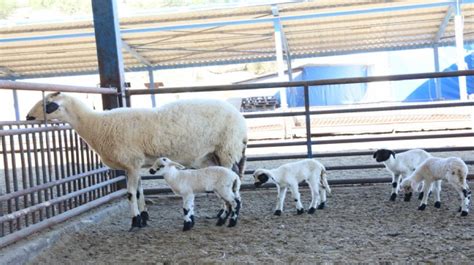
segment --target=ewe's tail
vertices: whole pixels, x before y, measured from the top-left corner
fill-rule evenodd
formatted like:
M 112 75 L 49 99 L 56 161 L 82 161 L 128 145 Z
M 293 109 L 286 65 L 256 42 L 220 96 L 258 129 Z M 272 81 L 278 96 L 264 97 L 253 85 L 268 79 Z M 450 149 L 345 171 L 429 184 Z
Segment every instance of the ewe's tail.
M 321 173 L 320 180 L 321 184 L 327 192 L 329 195 L 331 192 L 331 190 L 328 183 L 326 175 L 326 171 L 324 167 L 321 171 Z

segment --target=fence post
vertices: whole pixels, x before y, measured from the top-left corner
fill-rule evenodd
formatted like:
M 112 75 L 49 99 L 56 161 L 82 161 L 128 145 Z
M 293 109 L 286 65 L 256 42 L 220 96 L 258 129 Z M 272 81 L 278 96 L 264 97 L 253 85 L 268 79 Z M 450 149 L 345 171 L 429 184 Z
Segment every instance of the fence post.
M 306 136 L 307 154 L 308 159 L 313 157 L 312 151 L 311 134 L 311 120 L 309 110 L 310 112 L 309 92 L 309 88 L 307 84 L 305 84 L 304 87 L 304 94 L 305 114 Z
M 124 72 L 124 67 L 121 49 L 122 47 L 118 14 L 115 0 L 92 0 L 92 4 L 94 23 L 94 27 L 96 42 L 101 87 L 114 87 L 118 90 L 116 95 L 102 95 L 103 109 L 110 109 L 125 106 L 122 95 L 125 91 Z M 125 171 L 116 171 L 115 175 L 124 175 Z M 125 183 L 119 183 L 118 188 L 124 187 Z

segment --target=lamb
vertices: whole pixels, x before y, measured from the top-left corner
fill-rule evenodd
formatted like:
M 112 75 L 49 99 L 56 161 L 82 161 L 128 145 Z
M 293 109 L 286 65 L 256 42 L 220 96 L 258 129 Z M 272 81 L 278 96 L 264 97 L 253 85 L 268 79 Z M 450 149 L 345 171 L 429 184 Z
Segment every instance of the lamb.
M 241 182 L 239 176 L 234 172 L 227 168 L 215 166 L 199 169 L 185 169 L 185 167 L 165 157 L 157 159 L 149 171 L 152 174 L 162 175 L 173 191 L 176 194 L 183 198 L 184 223 L 183 232 L 191 229 L 194 225 L 194 198 L 196 193 L 214 191 L 217 196 L 223 200 L 225 206 L 218 216 L 217 226 L 222 226 L 230 215 L 228 227 L 232 227 L 237 224 L 237 220 L 241 206 L 241 198 L 239 193 Z
M 471 196 L 471 191 L 467 183 L 468 168 L 464 161 L 457 157 L 440 158 L 436 157 L 431 157 L 426 160 L 407 178 L 402 181 L 401 187 L 406 193 L 410 193 L 421 181 L 425 181 L 424 191 L 424 195 L 418 210 L 425 210 L 428 198 L 429 197 L 427 191 L 430 184 L 434 183 L 436 198 L 435 207 L 440 208 L 441 204 L 440 200 L 441 180 L 447 180 L 459 194 L 461 199 L 461 206 L 459 209 L 461 216 L 466 216 L 468 215 Z
M 247 129 L 244 117 L 238 110 L 228 103 L 218 100 L 184 100 L 173 102 L 156 109 L 118 108 L 106 111 L 96 111 L 89 108 L 79 100 L 69 95 L 62 93 L 51 93 L 32 107 L 27 116 L 27 120 L 57 120 L 68 123 L 88 144 L 100 156 L 103 163 L 112 169 L 125 170 L 127 174 L 127 185 L 129 205 L 132 216 L 132 228 L 145 226 L 149 217 L 145 204 L 144 196 L 139 173 L 140 168 L 151 166 L 158 157 L 166 156 L 188 167 L 200 168 L 212 165 L 217 165 L 232 169 L 242 175 L 244 171 L 245 161 L 245 151 L 247 140 Z
M 316 208 L 323 209 L 326 203 L 326 190 L 329 194 L 331 191 L 326 176 L 326 171 L 324 166 L 318 161 L 314 159 L 305 159 L 298 161 L 285 164 L 275 169 L 257 169 L 254 173 L 254 183 L 257 188 L 269 180 L 276 184 L 278 192 L 278 198 L 276 208 L 274 215 L 280 216 L 283 210 L 283 206 L 287 190 L 289 187 L 296 203 L 297 215 L 304 213 L 304 209 L 300 199 L 300 194 L 298 190 L 298 184 L 303 181 L 306 181 L 311 189 L 312 199 L 308 212 L 310 214 L 315 213 Z
M 373 158 L 378 162 L 383 162 L 386 168 L 392 175 L 392 188 L 390 200 L 395 202 L 399 189 L 399 184 L 402 179 L 410 175 L 416 168 L 419 165 L 424 161 L 431 156 L 429 153 L 421 149 L 412 149 L 405 152 L 400 153 L 396 155 L 394 151 L 386 149 L 380 149 L 373 153 Z M 423 196 L 423 191 L 418 195 L 420 200 Z M 405 197 L 405 201 L 411 200 L 410 199 L 407 194 Z

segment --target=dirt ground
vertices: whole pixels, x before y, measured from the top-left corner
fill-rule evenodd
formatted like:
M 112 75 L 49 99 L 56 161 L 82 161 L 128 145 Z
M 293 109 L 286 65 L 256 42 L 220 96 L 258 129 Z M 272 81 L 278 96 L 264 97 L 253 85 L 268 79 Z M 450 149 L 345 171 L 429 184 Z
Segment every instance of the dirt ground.
M 264 189 L 242 192 L 243 207 L 238 225 L 233 228 L 215 226 L 216 219 L 210 219 L 218 210 L 220 203 L 213 194 L 199 196 L 196 200 L 196 225 L 191 231 L 182 232 L 182 211 L 181 200 L 173 196 L 150 197 L 149 213 L 152 219 L 147 227 L 128 233 L 130 222 L 128 207 L 123 207 L 99 222 L 90 224 L 84 229 L 66 234 L 56 243 L 33 260 L 29 264 L 140 264 L 175 263 L 184 264 L 207 263 L 258 263 L 277 264 L 355 262 L 373 263 L 386 262 L 407 262 L 469 264 L 474 263 L 474 213 L 462 218 L 458 214 L 459 198 L 452 188 L 443 182 L 442 206 L 439 210 L 433 207 L 433 197 L 429 201 L 429 205 L 425 211 L 416 210 L 419 202 L 416 198 L 409 202 L 404 202 L 400 196 L 396 202 L 389 202 L 390 184 L 360 186 L 334 187 L 325 209 L 319 210 L 313 215 L 297 215 L 291 196 L 287 196 L 284 214 L 280 217 L 272 215 L 276 199 L 276 189 Z M 310 200 L 309 189 L 302 188 L 302 200 L 306 208 Z

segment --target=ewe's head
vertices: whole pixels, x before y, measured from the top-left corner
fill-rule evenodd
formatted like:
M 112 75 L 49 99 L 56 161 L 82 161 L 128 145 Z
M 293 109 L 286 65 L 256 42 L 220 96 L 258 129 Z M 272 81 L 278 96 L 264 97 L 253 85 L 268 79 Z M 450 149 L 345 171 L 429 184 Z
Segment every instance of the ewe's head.
M 66 100 L 67 102 L 67 97 L 59 92 L 55 92 L 57 93 L 52 93 L 45 96 L 44 100 L 41 100 L 35 104 L 32 108 L 28 113 L 26 117 L 27 120 L 55 120 L 64 121 L 67 114 L 67 112 L 63 106 Z
M 170 167 L 174 167 L 178 169 L 185 169 L 185 167 L 178 163 L 173 161 L 168 158 L 164 157 L 160 157 L 162 158 L 157 159 L 150 169 L 149 168 L 149 173 L 153 175 L 153 174 L 162 175 L 168 171 Z
M 374 151 L 373 158 L 378 162 L 382 162 L 386 161 L 391 157 L 389 156 L 393 156 L 394 159 L 395 157 L 395 152 L 391 151 L 393 150 L 383 149 L 378 149 L 375 153 Z
M 260 186 L 268 181 L 271 177 L 271 173 L 264 169 L 256 169 L 254 173 L 254 184 L 256 187 L 260 187 Z

